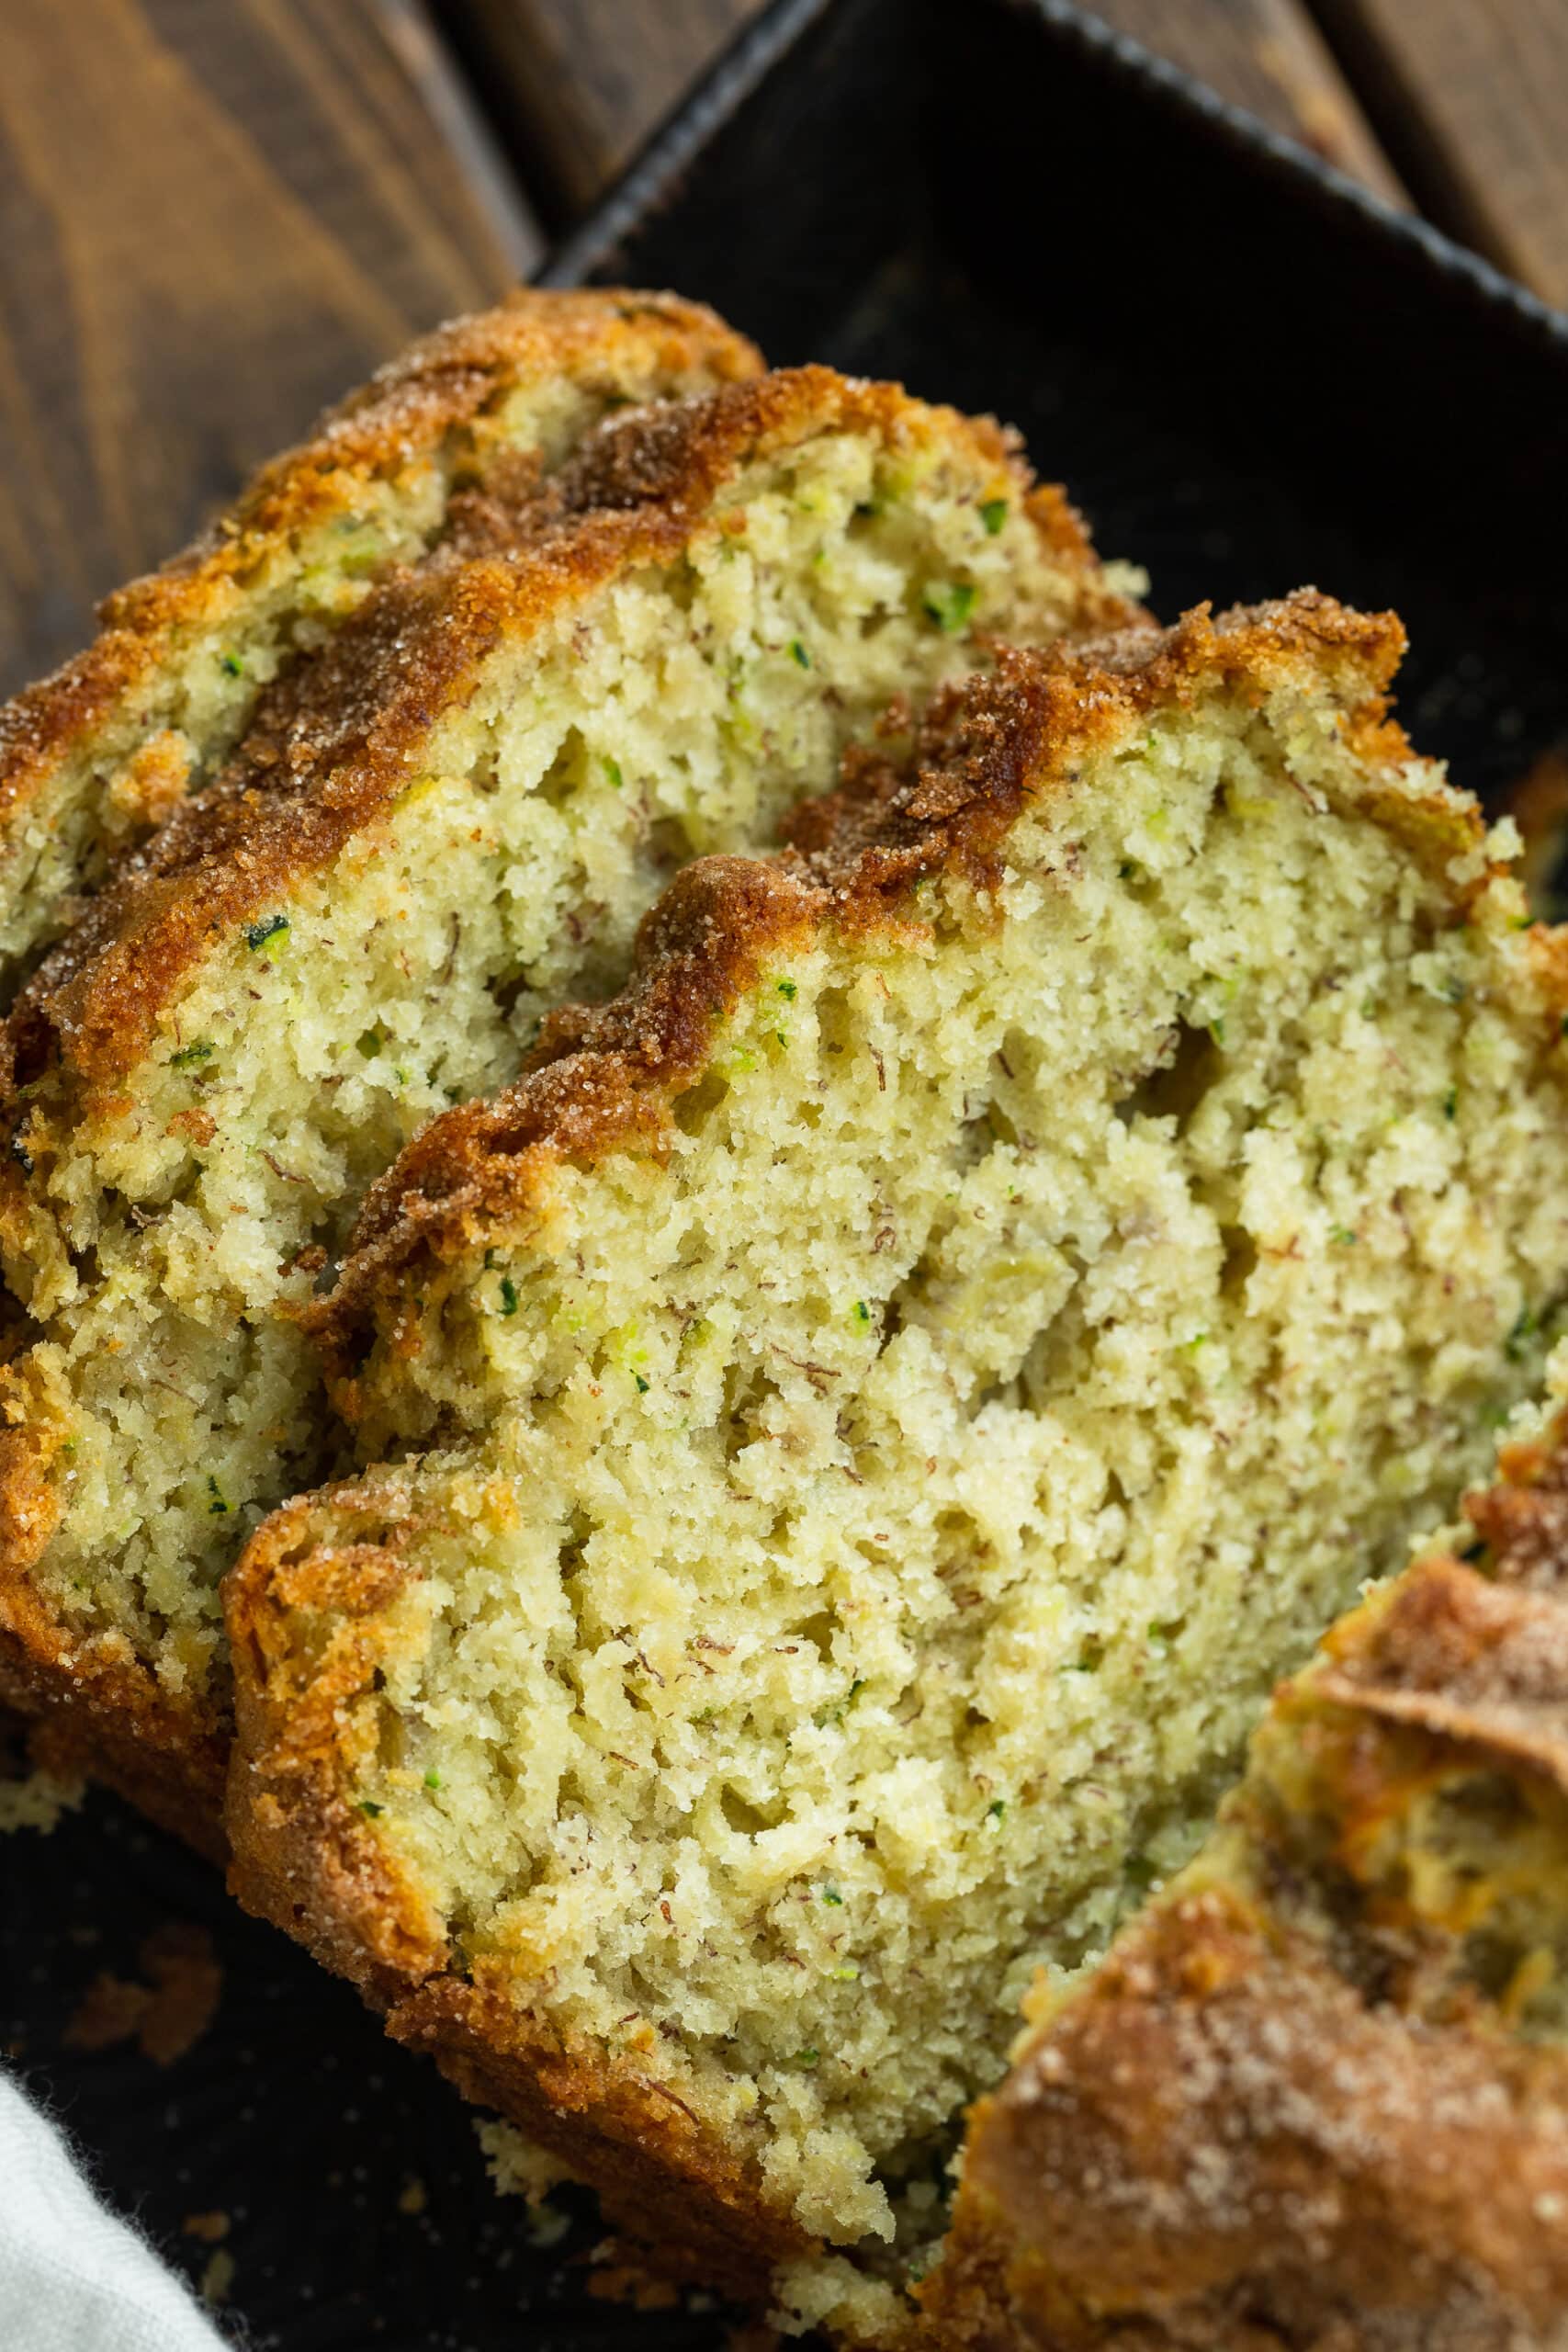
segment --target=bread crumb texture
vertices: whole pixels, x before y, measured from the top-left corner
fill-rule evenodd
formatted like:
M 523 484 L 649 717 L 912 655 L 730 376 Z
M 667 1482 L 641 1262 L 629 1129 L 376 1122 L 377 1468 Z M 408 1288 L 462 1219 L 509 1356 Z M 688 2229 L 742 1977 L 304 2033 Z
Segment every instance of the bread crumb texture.
M 22 1316 L 4 1383 L 0 1558 L 14 1627 L 72 1693 L 85 1671 L 114 1678 L 161 1737 L 218 1736 L 224 1681 L 217 1578 L 263 1510 L 329 1466 L 316 1363 L 295 1318 L 342 1243 L 365 1187 L 433 1113 L 513 1075 L 544 1011 L 571 990 L 603 994 L 625 976 L 637 922 L 676 866 L 697 852 L 766 842 L 786 807 L 835 783 L 842 748 L 984 655 L 989 630 L 1034 639 L 1122 608 L 1059 495 L 1038 490 L 1000 430 L 816 368 L 628 412 L 578 437 L 554 471 L 491 483 L 453 503 L 441 546 L 362 600 L 328 645 L 264 695 L 224 776 L 182 807 L 29 982 L 10 1018 L 0 1252 Z
M 1200 1857 L 1134 1924 L 1086 1982 L 1043 1981 L 1030 2002 L 1038 2025 L 1001 2092 L 976 2110 L 951 2248 L 926 2293 L 938 2340 L 1043 2339 L 1074 2352 L 1134 2339 L 1149 2346 L 1287 2343 L 1345 2341 L 1441 2352 L 1542 2352 L 1562 2343 L 1568 2279 L 1568 1420 L 1559 1408 L 1533 1436 L 1509 1435 L 1496 1485 L 1470 1498 L 1461 1552 L 1428 1554 L 1336 1625 L 1315 1664 L 1280 1692 L 1253 1743 L 1247 1774 Z
M 901 2264 L 938 2233 L 958 2118 L 1001 2075 L 1030 1974 L 1100 1954 L 1124 1912 L 1190 1858 L 1275 1678 L 1487 1463 L 1498 1420 L 1535 1385 L 1568 1274 L 1561 953 L 1489 854 L 1478 813 L 1382 718 L 1399 631 L 1307 593 L 1281 606 L 1028 657 L 941 699 L 914 750 L 861 764 L 777 863 L 694 867 L 645 929 L 638 981 L 615 1006 L 555 1024 L 520 1085 L 438 1123 L 376 1191 L 327 1321 L 341 1397 L 379 1467 L 270 1521 L 231 1583 L 243 1744 L 233 1824 L 245 1892 L 343 1967 L 481 2007 L 497 2040 L 572 2052 L 596 2082 L 651 2087 L 679 2116 L 653 2151 L 695 2204 L 725 2195 L 772 2231 L 787 2308 L 863 2336 L 891 2325 Z M 613 2188 L 618 2161 L 549 2115 L 548 2074 L 530 2132 Z
M 698 392 L 758 371 L 758 354 L 707 310 L 667 295 L 520 291 L 503 309 L 451 322 L 413 345 L 321 421 L 305 443 L 272 461 L 203 538 L 161 571 L 114 594 L 101 609 L 102 633 L 82 655 L 0 709 L 0 981 L 9 989 L 27 960 L 72 920 L 75 893 L 100 882 L 113 855 L 162 823 L 185 794 L 211 780 L 245 731 L 264 688 L 329 639 L 388 571 L 420 558 L 442 536 L 453 497 L 520 463 L 547 471 L 597 418 L 624 402 Z

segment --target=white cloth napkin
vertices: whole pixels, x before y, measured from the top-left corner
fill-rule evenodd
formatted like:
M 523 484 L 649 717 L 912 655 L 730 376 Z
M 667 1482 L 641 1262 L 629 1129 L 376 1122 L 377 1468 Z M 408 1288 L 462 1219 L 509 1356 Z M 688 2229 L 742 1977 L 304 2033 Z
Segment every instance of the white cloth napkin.
M 0 2345 L 7 2352 L 227 2352 L 222 2341 L 192 2297 L 139 2234 L 99 2204 L 60 2133 L 8 2079 L 0 2075 Z

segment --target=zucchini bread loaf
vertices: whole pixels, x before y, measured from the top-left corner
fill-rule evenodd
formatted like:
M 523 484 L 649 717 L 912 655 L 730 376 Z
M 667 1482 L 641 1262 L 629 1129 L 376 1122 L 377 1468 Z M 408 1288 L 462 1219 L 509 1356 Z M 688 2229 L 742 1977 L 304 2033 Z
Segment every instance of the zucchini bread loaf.
M 524 1080 L 434 1123 L 376 1188 L 321 1326 L 338 1400 L 378 1464 L 275 1516 L 228 1580 L 239 1730 L 230 1792 L 238 1891 L 387 2005 L 391 2023 L 588 2180 L 660 2256 L 874 2338 L 897 2325 L 914 2250 L 940 2230 L 945 2168 L 965 2105 L 1001 2074 L 1030 1972 L 1100 1951 L 1126 1905 L 1190 1854 L 1276 1677 L 1485 1463 L 1490 1422 L 1540 1377 L 1541 1328 L 1568 1286 L 1568 983 L 1562 940 L 1531 928 L 1472 804 L 1416 756 L 1383 708 L 1401 631 L 1306 592 L 1283 605 L 1006 661 L 939 698 L 915 739 L 853 760 L 842 793 L 801 813 L 788 855 L 690 866 L 644 926 L 636 983 L 608 1008 L 555 1017 Z
M 87 908 L 20 994 L 0 1035 L 0 1255 L 19 1317 L 0 1387 L 0 1671 L 10 1696 L 57 1711 L 56 1740 L 95 1731 L 100 1769 L 187 1826 L 218 1819 L 225 1696 L 218 1577 L 261 1510 L 326 1473 L 316 1358 L 293 1318 L 343 1240 L 363 1190 L 432 1113 L 513 1075 L 542 1010 L 571 991 L 604 992 L 625 975 L 637 921 L 677 865 L 697 850 L 766 842 L 783 808 L 837 782 L 839 753 L 886 712 L 982 657 L 987 630 L 1043 639 L 1124 610 L 1058 493 L 1038 490 L 999 429 L 815 368 L 629 412 L 593 429 L 543 481 L 529 468 L 453 499 L 440 548 L 376 587 L 326 644 L 263 695 L 222 776 L 182 807 Z
M 1320 1659 L 1280 1693 L 1253 1745 L 1249 1772 L 1203 1854 L 1135 1920 L 1088 1983 L 1038 2001 L 1041 2021 L 1004 2086 L 974 2117 L 951 2247 L 926 2290 L 934 2340 L 944 2344 L 1241 2352 L 1284 2345 L 1306 2352 L 1553 2352 L 1568 2341 L 1568 1419 L 1560 1414 L 1545 1437 L 1505 1447 L 1500 1483 L 1468 1501 L 1472 1541 L 1422 1560 L 1336 1625 Z
M 659 294 L 527 292 L 495 311 L 450 323 L 415 345 L 323 420 L 305 444 L 273 461 L 203 540 L 163 570 L 108 598 L 100 636 L 85 653 L 0 709 L 0 1004 L 8 1001 L 19 969 L 68 922 L 76 892 L 99 881 L 113 852 L 155 827 L 185 794 L 210 778 L 243 732 L 264 685 L 333 633 L 380 574 L 420 555 L 439 537 L 455 492 L 522 469 L 550 469 L 603 414 L 626 403 L 702 391 L 758 372 L 755 350 L 704 308 Z

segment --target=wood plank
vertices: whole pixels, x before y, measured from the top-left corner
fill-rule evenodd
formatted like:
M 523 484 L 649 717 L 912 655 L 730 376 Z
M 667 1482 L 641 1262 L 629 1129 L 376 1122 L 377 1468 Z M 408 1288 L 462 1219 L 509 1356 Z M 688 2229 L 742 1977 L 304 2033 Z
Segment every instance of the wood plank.
M 1089 11 L 1351 175 L 1395 205 L 1408 202 L 1397 175 L 1303 0 L 1087 0 Z
M 407 1 L 290 0 L 9 0 L 0 11 L 0 686 L 9 687 L 84 641 L 95 597 L 180 545 L 253 467 L 421 327 L 495 297 L 515 275 L 527 231 L 520 208 L 497 220 L 497 188 L 477 196 L 437 128 L 410 65 Z
M 513 153 L 528 156 L 531 187 L 560 226 L 584 212 L 737 31 L 761 12 L 762 0 L 436 0 L 442 21 L 493 108 Z
M 642 0 L 440 0 L 441 12 L 516 151 L 545 169 L 546 193 L 562 221 L 584 210 L 737 29 L 760 12 L 761 0 L 666 0 L 651 8 Z M 1301 0 L 1089 0 L 1095 13 L 1397 202 L 1404 201 L 1398 181 Z
M 1568 9 L 1565 0 L 1318 0 L 1318 14 L 1404 166 L 1406 181 L 1428 215 L 1558 306 L 1568 307 Z

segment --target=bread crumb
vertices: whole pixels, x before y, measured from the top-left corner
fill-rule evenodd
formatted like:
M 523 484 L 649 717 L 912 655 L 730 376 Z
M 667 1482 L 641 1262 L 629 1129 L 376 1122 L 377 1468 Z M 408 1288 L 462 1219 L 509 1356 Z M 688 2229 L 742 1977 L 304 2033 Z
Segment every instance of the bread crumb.
M 62 1813 L 79 1809 L 85 1795 L 85 1783 L 79 1779 L 64 1779 L 40 1768 L 17 1780 L 0 1779 L 0 1835 L 25 1829 L 48 1834 L 57 1826 Z
M 201 2298 L 209 2304 L 218 2304 L 226 2301 L 231 2290 L 235 2271 L 234 2256 L 226 2250 L 220 2249 L 212 2255 L 204 2268 L 199 2285 Z
M 498 2194 L 521 2196 L 531 2205 L 540 2205 L 554 2188 L 570 2177 L 552 2155 L 513 2125 L 491 2118 L 476 2122 L 476 2133 L 487 2162 L 487 2166 Z
M 182 2230 L 187 2234 L 210 2244 L 217 2244 L 226 2237 L 231 2227 L 231 2217 L 225 2210 L 217 2210 L 189 2214 L 182 2222 Z
M 546 2203 L 552 2189 L 571 2177 L 554 2158 L 513 2125 L 489 2118 L 476 2123 L 476 2131 L 497 2194 L 522 2196 L 530 2208 L 525 2232 L 530 2247 L 543 2252 L 559 2244 L 570 2229 L 570 2216 Z
M 196 763 L 196 747 L 183 733 L 166 729 L 146 740 L 108 784 L 108 798 L 116 814 L 130 821 L 139 830 L 151 830 L 164 823 L 185 795 Z
M 653 2275 L 638 2260 L 619 2258 L 627 2251 L 617 2242 L 611 2242 L 606 2247 L 595 2250 L 595 2267 L 591 2270 L 587 2282 L 588 2293 L 596 2300 L 623 2305 L 640 2312 L 672 2310 L 681 2307 L 681 2290 L 671 2281 Z M 599 2266 L 596 2258 L 602 2251 L 611 2257 Z
M 208 1930 L 186 1923 L 171 1923 L 149 1935 L 140 1949 L 141 1965 L 152 1983 L 130 1983 L 105 1970 L 95 1977 L 64 2031 L 65 2046 L 95 2052 L 134 2038 L 144 2056 L 163 2067 L 184 2056 L 208 2029 L 216 2010 L 221 1988 L 221 1973 Z

